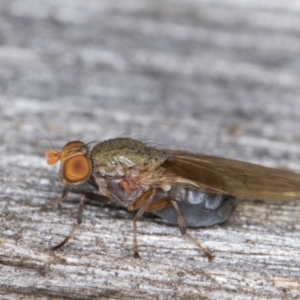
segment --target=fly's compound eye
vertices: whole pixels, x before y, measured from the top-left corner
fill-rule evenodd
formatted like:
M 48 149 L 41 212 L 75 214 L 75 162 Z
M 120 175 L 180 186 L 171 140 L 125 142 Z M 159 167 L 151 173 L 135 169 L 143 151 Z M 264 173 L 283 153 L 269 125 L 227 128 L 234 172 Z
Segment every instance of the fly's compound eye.
M 89 177 L 91 173 L 91 165 L 89 159 L 84 155 L 76 155 L 71 157 L 64 162 L 63 167 L 62 174 L 63 180 L 70 184 L 79 184 L 82 182 L 86 181 Z
M 60 161 L 61 163 L 60 176 L 60 180 L 66 185 L 77 185 L 83 183 L 89 179 L 92 170 L 91 166 L 91 162 L 89 158 L 89 150 L 86 144 L 80 141 L 71 141 L 64 146 L 60 152 L 53 149 L 46 152 L 47 162 L 49 165 L 53 165 Z

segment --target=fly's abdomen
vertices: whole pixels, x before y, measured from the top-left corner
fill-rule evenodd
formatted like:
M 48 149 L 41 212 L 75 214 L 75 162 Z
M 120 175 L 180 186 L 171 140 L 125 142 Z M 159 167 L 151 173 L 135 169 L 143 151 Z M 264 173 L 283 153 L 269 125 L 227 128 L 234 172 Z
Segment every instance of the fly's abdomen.
M 167 197 L 176 200 L 179 206 L 185 221 L 186 227 L 206 227 L 225 222 L 225 221 L 229 219 L 235 209 L 235 197 L 233 196 L 218 194 L 207 193 L 194 189 L 179 187 L 172 187 L 170 191 L 166 193 L 158 193 L 155 199 L 157 201 L 163 197 Z M 167 223 L 174 225 L 178 225 L 175 211 L 173 207 L 168 207 L 154 213 L 162 218 Z

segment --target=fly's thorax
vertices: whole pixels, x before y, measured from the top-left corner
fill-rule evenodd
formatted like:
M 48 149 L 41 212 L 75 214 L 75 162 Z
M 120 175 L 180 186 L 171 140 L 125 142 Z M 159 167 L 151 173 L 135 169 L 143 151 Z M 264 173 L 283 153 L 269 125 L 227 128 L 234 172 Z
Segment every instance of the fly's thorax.
M 165 152 L 152 147 L 150 147 L 139 141 L 128 138 L 115 138 L 117 139 L 112 139 L 99 143 L 93 147 L 91 157 L 93 164 L 93 168 L 94 172 L 102 176 L 122 176 L 126 175 L 128 171 L 133 172 L 138 172 L 147 170 L 160 166 L 167 158 Z

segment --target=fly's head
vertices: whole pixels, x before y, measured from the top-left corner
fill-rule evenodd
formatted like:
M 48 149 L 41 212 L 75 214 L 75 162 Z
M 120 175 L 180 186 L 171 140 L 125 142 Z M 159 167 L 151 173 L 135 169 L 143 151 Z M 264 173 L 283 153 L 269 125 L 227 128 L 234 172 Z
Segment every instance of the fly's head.
M 60 161 L 61 164 L 60 169 L 60 179 L 64 185 L 72 186 L 79 185 L 84 183 L 88 180 L 91 175 L 92 169 L 91 161 L 89 157 L 89 150 L 86 144 L 80 141 L 73 141 L 68 143 L 59 151 L 52 149 L 47 151 L 44 155 L 48 158 L 47 162 L 49 165 L 53 165 Z

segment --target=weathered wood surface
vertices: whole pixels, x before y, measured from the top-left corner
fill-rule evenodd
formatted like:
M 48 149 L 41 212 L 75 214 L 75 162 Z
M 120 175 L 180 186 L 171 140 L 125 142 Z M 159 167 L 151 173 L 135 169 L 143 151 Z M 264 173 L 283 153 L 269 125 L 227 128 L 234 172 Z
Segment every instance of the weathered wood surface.
M 209 263 L 196 248 L 181 237 L 178 229 L 144 220 L 139 223 L 138 238 L 142 259 L 133 259 L 131 215 L 124 210 L 90 205 L 85 206 L 83 225 L 72 240 L 62 249 L 54 253 L 46 249 L 64 239 L 75 220 L 79 194 L 72 194 L 61 207 L 43 207 L 46 203 L 60 195 L 63 186 L 58 182 L 57 169 L 46 165 L 44 152 L 52 146 L 35 130 L 42 131 L 58 149 L 69 140 L 81 138 L 85 141 L 99 141 L 124 134 L 167 147 L 225 156 L 293 170 L 300 172 L 300 114 L 299 5 L 297 1 L 178 1 L 156 0 L 99 1 L 1 0 L 0 5 L 0 81 L 1 152 L 0 169 L 1 186 L 0 255 L 0 299 L 282 299 L 300 299 L 300 237 L 299 228 L 300 202 L 264 202 L 241 200 L 235 214 L 226 225 L 189 232 L 216 255 L 215 263 Z

